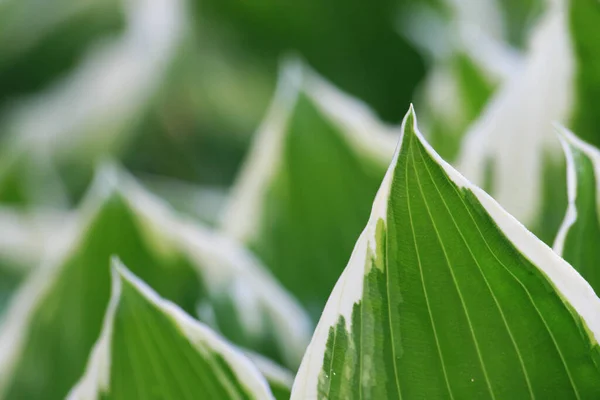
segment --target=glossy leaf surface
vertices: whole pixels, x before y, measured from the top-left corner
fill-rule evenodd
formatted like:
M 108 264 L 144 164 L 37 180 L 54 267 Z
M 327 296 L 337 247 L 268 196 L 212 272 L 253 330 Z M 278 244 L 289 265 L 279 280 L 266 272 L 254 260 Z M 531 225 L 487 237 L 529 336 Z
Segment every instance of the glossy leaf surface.
M 415 115 L 412 109 L 405 119 L 400 146 L 377 195 L 369 222 L 357 244 L 347 267 L 331 295 L 294 384 L 292 399 L 500 398 L 596 398 L 600 393 L 600 369 L 597 364 L 600 354 L 597 339 L 600 335 L 598 315 L 600 301 L 590 287 L 575 270 L 501 208 L 494 200 L 459 174 L 436 154 L 417 130 Z

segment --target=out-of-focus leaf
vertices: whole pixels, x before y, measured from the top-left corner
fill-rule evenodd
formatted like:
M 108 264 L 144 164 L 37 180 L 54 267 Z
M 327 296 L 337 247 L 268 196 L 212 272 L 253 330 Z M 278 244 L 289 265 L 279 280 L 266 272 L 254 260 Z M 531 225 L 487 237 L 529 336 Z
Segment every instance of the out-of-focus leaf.
M 291 390 L 294 379 L 294 375 L 293 373 L 270 360 L 255 353 L 245 353 L 255 365 L 267 381 L 272 393 L 276 400 L 289 400 L 291 395 Z
M 127 270 L 117 261 L 113 261 L 112 295 L 104 320 L 102 332 L 92 351 L 85 374 L 68 396 L 69 400 L 126 399 L 149 399 L 153 398 L 168 399 L 273 399 L 265 380 L 254 366 L 244 355 L 207 327 L 192 318 L 175 304 L 162 298 L 146 284 Z
M 559 143 L 553 132 L 551 121 L 566 121 L 572 108 L 571 96 L 573 65 L 565 13 L 557 3 L 548 9 L 533 33 L 528 52 L 520 68 L 494 95 L 479 118 L 469 128 L 456 163 L 458 170 L 473 182 L 486 190 L 513 215 L 547 243 L 551 243 L 555 236 L 566 205 L 565 188 L 563 184 L 564 165 Z
M 425 110 L 421 117 L 422 124 L 427 127 L 430 141 L 445 159 L 454 161 L 467 128 L 480 114 L 495 89 L 514 72 L 520 61 L 518 53 L 503 42 L 504 32 L 503 20 L 498 6 L 494 0 L 474 1 L 457 1 L 447 0 L 436 6 L 420 2 L 410 5 L 399 23 L 399 31 L 411 40 L 423 53 L 430 65 L 428 74 L 416 96 L 416 101 Z
M 44 255 L 62 239 L 61 231 L 69 229 L 71 219 L 69 214 L 60 212 L 43 210 L 20 212 L 10 208 L 0 208 L 0 316 L 1 316 L 10 296 L 22 281 L 33 269 L 39 265 Z
M 331 295 L 293 386 L 292 399 L 478 398 L 597 398 L 600 394 L 600 349 L 598 345 L 600 301 L 588 283 L 568 264 L 526 229 L 486 193 L 468 181 L 435 153 L 419 133 L 414 113 L 411 109 L 405 120 L 399 147 L 374 202 L 370 220 L 357 243 L 349 263 Z
M 110 256 L 117 255 L 131 266 L 132 270 L 160 294 L 179 305 L 188 313 L 195 314 L 235 343 L 266 355 L 293 368 L 298 366 L 310 334 L 310 320 L 298 304 L 290 297 L 249 253 L 229 239 L 179 218 L 169 209 L 126 177 L 109 167 L 97 179 L 81 209 L 76 228 L 62 250 L 35 271 L 16 295 L 0 330 L 0 391 L 4 398 L 35 399 L 42 397 L 49 400 L 62 398 L 82 373 L 88 354 L 99 333 L 102 320 L 109 298 L 110 281 L 108 265 Z
M 119 31 L 123 26 L 122 0 L 83 0 L 79 1 L 61 0 L 5 0 L 0 3 L 0 77 L 0 106 L 6 105 L 10 99 L 43 89 L 69 71 L 80 59 L 89 45 Z
M 155 176 L 145 176 L 140 178 L 144 186 L 159 197 L 168 202 L 173 208 L 179 212 L 195 218 L 209 225 L 216 225 L 220 220 L 222 209 L 225 205 L 228 193 L 227 189 L 220 187 L 206 186 L 196 185 L 173 179 Z
M 84 181 L 88 182 L 94 164 L 107 155 L 118 151 L 128 140 L 143 111 L 147 109 L 175 58 L 186 33 L 186 22 L 185 3 L 181 0 L 132 0 L 127 2 L 126 17 L 126 27 L 122 34 L 108 41 L 97 43 L 89 49 L 75 70 L 42 92 L 25 98 L 8 111 L 4 116 L 0 130 L 7 133 L 1 146 L 0 159 L 12 159 L 14 153 L 33 158 L 40 157 L 53 161 L 59 170 L 68 175 L 86 175 Z
M 368 211 L 379 182 L 392 155 L 394 139 L 390 129 L 378 123 L 364 105 L 345 96 L 298 64 L 288 64 L 283 70 L 278 89 L 271 109 L 256 138 L 238 182 L 232 192 L 232 199 L 224 214 L 223 228 L 226 232 L 245 243 L 261 258 L 281 283 L 303 303 L 314 319 L 318 319 L 328 295 L 347 261 L 347 257 L 368 215 Z
M 13 151 L 5 151 L 0 159 L 0 203 L 22 209 L 30 209 L 36 207 L 66 208 L 69 203 L 67 192 L 62 180 L 53 162 L 44 151 L 31 153 L 23 149 L 13 149 Z
M 499 0 L 497 2 L 502 11 L 502 15 L 505 22 L 506 37 L 508 42 L 517 47 L 523 47 L 526 43 L 530 32 L 539 17 L 543 12 L 545 6 L 546 0 Z
M 600 146 L 600 114 L 597 109 L 600 101 L 600 35 L 600 2 L 596 0 L 569 0 L 568 4 L 569 22 L 575 61 L 575 86 L 576 92 L 574 113 L 572 117 L 571 125 L 573 129 L 580 137 L 596 146 Z
M 600 151 L 579 139 L 572 133 L 564 128 L 560 128 L 567 164 L 568 197 L 569 203 L 566 214 L 554 244 L 554 250 L 578 270 L 594 289 L 596 293 L 600 293 L 600 198 Z

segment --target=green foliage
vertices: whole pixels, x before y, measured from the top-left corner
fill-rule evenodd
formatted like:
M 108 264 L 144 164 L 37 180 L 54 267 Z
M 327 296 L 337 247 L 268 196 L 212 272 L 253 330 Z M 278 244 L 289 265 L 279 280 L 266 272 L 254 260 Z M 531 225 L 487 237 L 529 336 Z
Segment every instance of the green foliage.
M 600 146 L 600 116 L 595 105 L 600 97 L 600 45 L 600 31 L 597 27 L 600 23 L 600 2 L 593 0 L 570 0 L 569 5 L 569 18 L 576 63 L 576 80 L 575 85 L 577 92 L 575 112 L 573 118 L 573 128 L 581 137 L 597 146 Z
M 267 399 L 272 398 L 265 380 L 245 357 L 208 328 L 199 323 L 173 304 L 160 298 L 153 290 L 117 262 L 113 262 L 112 296 L 104 321 L 103 331 L 93 351 L 87 373 L 69 395 L 69 399 L 99 398 L 106 399 L 147 399 L 155 397 L 165 399 L 195 399 L 199 397 L 214 399 Z
M 286 2 L 219 0 L 8 0 L 0 1 L 0 378 L 0 399 L 304 399 L 527 398 L 600 398 L 600 297 L 600 176 L 600 121 L 596 110 L 600 100 L 600 4 L 595 0 L 464 0 Z M 416 103 L 426 140 L 418 130 L 412 105 L 401 126 L 395 126 L 411 99 Z M 133 176 L 105 163 L 105 158 L 118 159 Z M 255 137 L 251 136 L 263 115 L 275 84 L 275 94 Z M 558 121 L 560 141 L 553 134 L 551 122 Z M 277 77 L 279 58 L 290 51 L 298 55 L 285 57 Z
M 600 352 L 597 342 L 598 326 L 594 319 L 600 302 L 586 282 L 567 264 L 505 212 L 486 194 L 472 185 L 436 155 L 418 132 L 412 109 L 405 119 L 401 143 L 377 196 L 370 220 L 356 247 L 350 262 L 332 293 L 295 383 L 292 399 L 317 398 L 337 399 L 362 398 L 527 398 L 531 397 L 592 398 L 600 394 L 598 359 Z
M 283 72 L 291 76 L 284 77 L 272 111 L 265 122 L 250 156 L 225 220 L 225 229 L 245 242 L 265 263 L 282 284 L 303 303 L 316 321 L 328 296 L 344 266 L 371 206 L 372 199 L 388 163 L 385 147 L 380 146 L 370 151 L 369 134 L 391 145 L 389 133 L 373 124 L 367 126 L 381 131 L 353 132 L 355 128 L 365 129 L 348 118 L 358 116 L 363 109 L 355 110 L 348 106 L 337 110 L 328 106 L 340 106 L 340 103 L 322 101 L 331 88 L 306 71 L 301 83 L 294 83 L 292 67 Z M 367 115 L 362 115 L 364 124 L 371 122 Z

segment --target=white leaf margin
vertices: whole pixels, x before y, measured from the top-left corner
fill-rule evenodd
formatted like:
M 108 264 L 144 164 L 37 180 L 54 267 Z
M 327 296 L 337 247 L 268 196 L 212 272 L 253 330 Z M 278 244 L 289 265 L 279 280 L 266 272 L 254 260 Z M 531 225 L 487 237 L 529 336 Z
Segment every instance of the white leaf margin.
M 318 381 L 322 367 L 330 328 L 335 326 L 340 317 L 344 317 L 348 328 L 350 328 L 353 305 L 361 300 L 367 259 L 367 248 L 374 252 L 376 239 L 375 232 L 377 221 L 381 218 L 386 219 L 387 208 L 393 175 L 401 149 L 401 145 L 409 115 L 413 118 L 416 136 L 428 153 L 444 170 L 453 183 L 472 192 L 499 228 L 513 245 L 542 272 L 547 276 L 560 293 L 580 315 L 587 325 L 596 342 L 600 341 L 600 300 L 591 287 L 577 271 L 500 206 L 491 196 L 470 182 L 448 163 L 442 159 L 428 143 L 418 129 L 416 116 L 412 104 L 403 121 L 400 141 L 391 164 L 376 197 L 368 224 L 360 236 L 347 266 L 333 289 L 298 372 L 293 386 L 291 400 L 312 400 L 318 398 Z
M 573 155 L 573 148 L 577 149 L 587 156 L 592 163 L 596 180 L 596 198 L 600 200 L 600 150 L 578 138 L 574 133 L 565 127 L 557 123 L 555 127 L 565 155 L 567 167 L 567 185 L 568 205 L 566 213 L 558 232 L 553 245 L 553 249 L 557 254 L 562 256 L 566 237 L 570 229 L 576 222 L 578 215 L 576 204 L 577 194 L 577 176 L 576 172 L 577 168 Z
M 133 285 L 140 294 L 155 307 L 170 318 L 182 334 L 199 353 L 204 353 L 209 349 L 221 355 L 233 371 L 241 384 L 258 399 L 274 399 L 265 379 L 249 359 L 206 326 L 190 317 L 183 310 L 173 303 L 162 298 L 145 283 L 130 272 L 116 257 L 112 262 L 112 293 L 103 324 L 102 332 L 91 353 L 84 375 L 67 396 L 68 400 L 97 400 L 100 393 L 110 393 L 110 373 L 111 363 L 110 348 L 113 332 L 114 317 L 120 301 L 123 281 L 124 280 Z
M 298 97 L 300 93 L 306 95 L 331 123 L 338 127 L 346 143 L 359 153 L 381 161 L 382 166 L 387 165 L 393 156 L 393 151 L 398 134 L 397 129 L 380 122 L 372 110 L 364 103 L 340 91 L 296 58 L 289 57 L 281 63 L 277 87 L 269 110 L 257 133 L 239 176 L 232 190 L 229 202 L 225 207 L 220 225 L 223 231 L 242 242 L 249 242 L 258 231 L 263 213 L 262 204 L 268 188 L 281 165 L 287 124 L 291 117 Z
M 57 280 L 64 262 L 79 248 L 86 231 L 106 200 L 115 193 L 120 194 L 134 212 L 141 227 L 140 231 L 147 233 L 146 239 L 155 250 L 167 253 L 180 251 L 189 256 L 213 296 L 225 294 L 230 295 L 245 332 L 256 337 L 263 335 L 266 329 L 273 329 L 277 346 L 287 366 L 298 366 L 312 334 L 313 325 L 307 313 L 298 302 L 288 293 L 253 255 L 235 241 L 214 231 L 180 217 L 160 199 L 149 193 L 115 164 L 107 163 L 101 167 L 78 211 L 71 222 L 60 231 L 40 264 L 25 281 L 10 301 L 8 308 L 0 323 L 0 398 L 8 386 L 25 341 L 32 317 Z M 249 287 L 253 290 L 243 290 Z
M 90 156 L 100 152 L 107 152 L 120 145 L 127 137 L 124 131 L 127 124 L 135 121 L 158 88 L 188 31 L 188 24 L 184 0 L 120 0 L 124 7 L 127 26 L 122 35 L 110 41 L 99 41 L 88 51 L 74 71 L 41 93 L 23 99 L 3 115 L 4 124 L 1 128 L 9 133 L 2 147 L 8 150 L 5 154 L 23 151 L 50 157 L 56 155 L 63 158 Z
M 551 121 L 566 122 L 572 110 L 574 101 L 573 85 L 575 66 L 572 45 L 569 34 L 568 17 L 564 0 L 548 1 L 546 11 L 531 34 L 527 53 L 515 72 L 502 85 L 495 93 L 479 117 L 469 128 L 465 136 L 455 165 L 459 171 L 475 184 L 480 185 L 484 183 L 487 162 L 491 162 L 494 176 L 491 193 L 498 202 L 520 221 L 527 225 L 536 224 L 542 199 L 542 178 L 545 153 L 559 161 L 562 157 L 559 142 L 552 133 Z M 519 190 L 525 186 L 529 190 Z

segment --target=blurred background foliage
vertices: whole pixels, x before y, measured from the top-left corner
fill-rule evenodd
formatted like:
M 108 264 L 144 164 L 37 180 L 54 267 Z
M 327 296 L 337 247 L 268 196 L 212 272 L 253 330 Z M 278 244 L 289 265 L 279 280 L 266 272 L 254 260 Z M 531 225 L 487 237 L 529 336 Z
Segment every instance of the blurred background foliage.
M 437 0 L 380 0 L 367 3 L 356 0 L 286 2 L 271 0 L 249 2 L 236 0 L 207 0 L 176 4 L 182 7 L 187 30 L 155 93 L 149 97 L 143 113 L 118 134 L 129 137 L 116 151 L 127 167 L 149 178 L 166 177 L 196 184 L 226 187 L 233 181 L 251 137 L 264 114 L 275 85 L 277 67 L 282 55 L 292 52 L 298 54 L 319 73 L 343 90 L 369 104 L 385 122 L 397 123 L 423 80 L 429 67 L 423 54 L 403 33 L 402 24 L 418 2 L 438 11 L 443 16 L 452 17 L 452 2 Z M 47 91 L 69 78 L 98 43 L 119 39 L 129 24 L 126 9 L 137 1 L 101 0 L 7 0 L 0 6 L 0 117 L 8 118 L 15 106 Z M 522 45 L 528 27 L 541 9 L 540 0 L 516 1 L 504 0 L 499 4 L 506 15 L 506 37 L 516 46 Z M 57 160 L 72 205 L 77 202 L 92 176 L 85 163 L 97 161 L 93 158 L 86 160 Z M 16 178 L 6 177 L 0 184 L 0 198 L 10 202 L 27 202 Z M 25 159 L 11 173 L 17 177 L 30 169 Z
M 543 0 L 460 1 L 456 0 L 344 0 L 287 2 L 278 0 L 243 1 L 239 0 L 6 0 L 0 3 L 0 207 L 31 214 L 40 206 L 52 210 L 72 209 L 78 204 L 91 181 L 95 167 L 106 158 L 116 158 L 147 187 L 190 216 L 215 225 L 220 210 L 274 93 L 281 58 L 290 54 L 297 55 L 331 83 L 370 106 L 381 120 L 390 124 L 398 124 L 410 102 L 423 103 L 424 124 L 430 128 L 434 145 L 449 160 L 456 155 L 458 140 L 503 79 L 501 73 L 489 74 L 458 41 L 462 23 L 483 31 L 519 58 L 534 20 L 543 12 Z M 448 125 L 449 115 L 440 103 L 463 101 L 463 118 Z M 430 90 L 449 76 L 459 88 L 439 96 Z M 501 14 L 495 26 L 486 26 L 485 14 L 487 3 Z M 12 288 L 20 279 L 12 266 L 1 281 Z M 446 125 L 451 136 L 437 136 L 435 132 Z

